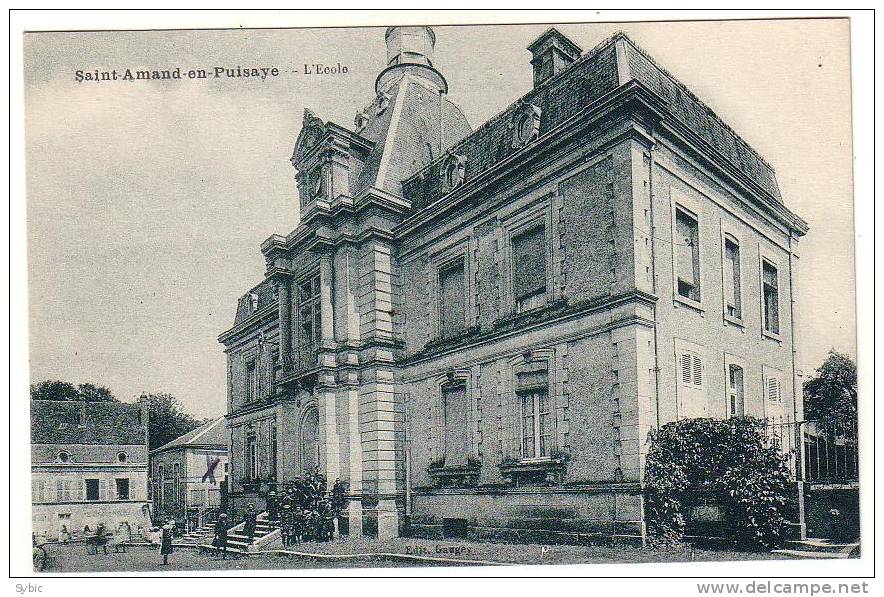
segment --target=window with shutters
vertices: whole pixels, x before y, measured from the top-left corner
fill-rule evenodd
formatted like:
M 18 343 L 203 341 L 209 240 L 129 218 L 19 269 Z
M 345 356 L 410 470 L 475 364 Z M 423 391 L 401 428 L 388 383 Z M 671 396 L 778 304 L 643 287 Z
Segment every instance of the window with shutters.
M 174 484 L 173 495 L 173 500 L 175 504 L 181 504 L 181 481 L 180 464 L 176 462 L 173 465 L 173 480 Z
M 703 382 L 702 360 L 700 356 L 689 352 L 682 352 L 680 360 L 680 366 L 681 384 L 702 388 Z
M 725 238 L 724 261 L 724 285 L 723 292 L 724 296 L 725 314 L 729 317 L 738 320 L 742 320 L 741 287 L 740 252 L 739 245 L 736 240 L 729 236 Z
M 258 479 L 259 472 L 258 467 L 258 448 L 257 437 L 255 433 L 249 433 L 246 438 L 245 447 L 245 457 L 247 477 L 249 479 Z
M 700 291 L 699 234 L 698 219 L 694 215 L 680 207 L 677 206 L 675 222 L 676 226 L 673 243 L 674 247 L 677 294 L 682 297 L 699 303 L 701 296 Z
M 439 335 L 444 338 L 454 336 L 462 332 L 466 327 L 466 308 L 467 294 L 465 284 L 465 269 L 463 258 L 448 264 L 439 270 Z
M 705 385 L 706 370 L 704 365 L 703 348 L 696 344 L 685 340 L 675 339 L 675 350 L 677 409 L 677 414 L 679 419 L 702 417 L 707 416 Z
M 516 312 L 520 313 L 543 307 L 546 303 L 547 279 L 546 262 L 547 246 L 545 232 L 545 226 L 541 225 L 512 237 L 512 272 L 513 295 L 515 303 Z
M 740 417 L 744 416 L 744 369 L 738 365 L 730 364 L 728 367 L 728 378 L 727 409 L 730 417 Z
M 763 317 L 764 331 L 778 336 L 780 332 L 779 307 L 778 284 L 778 272 L 776 267 L 770 262 L 766 260 L 762 260 Z
M 769 374 L 766 379 L 765 384 L 765 389 L 766 397 L 769 403 L 778 404 L 781 402 L 781 386 L 779 378 Z
M 520 408 L 521 458 L 526 459 L 549 457 L 552 453 L 553 423 L 549 397 L 548 382 L 548 374 L 546 370 L 516 373 L 517 395 Z

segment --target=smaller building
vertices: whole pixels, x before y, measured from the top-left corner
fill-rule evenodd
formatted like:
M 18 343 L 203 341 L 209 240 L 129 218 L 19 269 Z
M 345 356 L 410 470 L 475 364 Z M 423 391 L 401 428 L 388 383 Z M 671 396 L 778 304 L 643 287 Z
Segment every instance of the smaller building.
M 226 483 L 228 472 L 227 432 L 224 417 L 219 417 L 150 452 L 150 460 L 154 511 L 161 517 L 172 517 L 189 529 L 197 528 L 214 519 L 219 510 L 226 506 Z
M 147 484 L 148 458 L 148 414 L 141 405 L 112 402 L 77 402 L 32 400 L 31 405 L 32 498 L 33 533 L 51 540 L 80 537 L 102 525 L 110 532 L 114 532 L 127 524 L 133 535 L 149 527 Z

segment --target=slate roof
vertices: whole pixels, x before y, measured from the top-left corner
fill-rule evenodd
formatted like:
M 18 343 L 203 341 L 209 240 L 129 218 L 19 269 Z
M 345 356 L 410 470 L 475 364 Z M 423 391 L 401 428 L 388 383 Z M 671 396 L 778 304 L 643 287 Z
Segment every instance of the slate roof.
M 223 416 L 206 423 L 158 448 L 151 451 L 152 454 L 180 447 L 184 448 L 189 447 L 214 447 L 227 449 L 227 431 L 224 417 Z
M 234 323 L 236 325 L 247 319 L 256 312 L 276 302 L 273 291 L 272 283 L 268 280 L 264 280 L 245 294 L 239 298 Z M 252 310 L 251 303 L 251 295 L 255 293 L 258 297 L 258 302 L 257 309 Z
M 31 444 L 133 445 L 147 445 L 147 427 L 146 415 L 139 404 L 114 402 L 96 402 L 34 400 L 30 402 L 31 418 Z
M 681 83 L 653 61 L 649 55 L 623 33 L 617 33 L 585 54 L 568 67 L 529 92 L 505 110 L 452 146 L 451 152 L 465 157 L 464 182 L 476 177 L 516 151 L 512 143 L 511 123 L 515 112 L 527 103 L 541 108 L 539 135 L 543 135 L 582 111 L 596 100 L 620 87 L 620 72 L 627 72 L 628 81 L 634 80 L 644 85 L 662 97 L 673 115 L 698 134 L 741 171 L 751 178 L 778 202 L 782 201 L 773 168 L 706 105 Z M 421 209 L 442 196 L 440 169 L 442 157 L 403 183 L 403 191 L 415 209 Z M 626 64 L 618 64 L 616 41 L 623 39 L 626 43 Z

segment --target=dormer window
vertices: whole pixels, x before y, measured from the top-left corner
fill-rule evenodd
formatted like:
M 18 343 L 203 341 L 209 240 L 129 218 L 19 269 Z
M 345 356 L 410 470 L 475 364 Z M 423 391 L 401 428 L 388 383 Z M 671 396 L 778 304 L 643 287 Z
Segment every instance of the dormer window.
M 539 134 L 541 112 L 540 108 L 526 103 L 521 109 L 517 111 L 513 123 L 513 147 L 516 148 L 525 146 L 537 138 Z
M 441 172 L 443 192 L 448 193 L 458 187 L 464 181 L 465 165 L 465 160 L 462 156 L 456 155 L 450 155 L 443 163 Z
M 117 454 L 117 459 L 119 463 L 126 463 L 128 459 L 127 453 L 122 451 Z
M 380 92 L 377 97 L 376 104 L 376 114 L 379 115 L 383 113 L 386 110 L 390 103 L 390 95 L 385 92 Z
M 71 460 L 70 454 L 66 451 L 60 451 L 57 456 L 57 461 L 60 463 L 69 463 Z

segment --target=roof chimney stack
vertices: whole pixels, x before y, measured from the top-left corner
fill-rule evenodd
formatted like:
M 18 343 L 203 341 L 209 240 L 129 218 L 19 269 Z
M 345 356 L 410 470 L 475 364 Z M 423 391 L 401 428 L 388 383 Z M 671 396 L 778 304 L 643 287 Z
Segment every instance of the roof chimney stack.
M 582 51 L 580 47 L 555 28 L 550 28 L 527 47 L 532 54 L 531 64 L 533 68 L 533 83 L 535 88 L 539 86 L 553 76 L 563 70 L 580 57 Z

